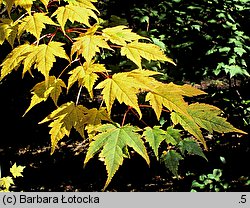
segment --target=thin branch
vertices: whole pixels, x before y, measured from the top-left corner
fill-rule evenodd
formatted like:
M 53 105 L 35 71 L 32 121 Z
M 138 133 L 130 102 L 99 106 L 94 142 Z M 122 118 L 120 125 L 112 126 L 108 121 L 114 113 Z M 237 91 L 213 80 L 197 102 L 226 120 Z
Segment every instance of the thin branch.
M 141 119 L 140 118 L 138 114 L 131 108 L 131 112 L 142 122 L 145 126 L 149 126 L 146 122 Z
M 16 22 L 20 20 L 26 15 L 29 13 L 27 12 L 25 13 L 19 17 L 16 21 Z
M 126 117 L 128 113 L 132 108 L 131 109 L 130 105 L 124 114 L 121 126 L 123 126 L 125 122 L 126 118 Z
M 78 105 L 79 100 L 81 92 L 83 86 L 81 85 L 80 89 L 79 89 L 76 101 L 76 105 Z
M 80 60 L 80 58 L 78 58 L 74 60 L 65 67 L 62 71 L 58 77 L 58 79 L 59 79 L 68 67 L 72 65 L 71 64 L 75 62 Z

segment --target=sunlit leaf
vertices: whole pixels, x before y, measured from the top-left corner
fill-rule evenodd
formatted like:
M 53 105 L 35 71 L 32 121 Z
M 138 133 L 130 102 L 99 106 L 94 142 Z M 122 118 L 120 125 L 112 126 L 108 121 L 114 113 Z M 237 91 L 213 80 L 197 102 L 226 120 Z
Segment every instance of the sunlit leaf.
M 35 13 L 32 15 L 30 15 L 22 19 L 20 25 L 19 23 L 18 32 L 18 37 L 20 38 L 21 36 L 25 31 L 30 33 L 36 37 L 37 39 L 37 41 L 40 37 L 42 30 L 46 28 L 45 25 L 46 24 L 54 25 L 57 26 L 57 24 L 56 24 L 44 13 Z
M 104 158 L 104 162 L 107 170 L 108 176 L 107 180 L 105 184 L 104 189 L 107 187 L 114 175 L 118 169 L 122 165 L 124 158 L 123 149 L 126 145 L 134 149 L 134 151 L 141 155 L 145 159 L 148 164 L 150 163 L 148 155 L 140 134 L 136 133 L 139 128 L 128 125 L 121 127 L 113 126 L 115 125 L 103 125 L 100 129 L 101 133 L 97 134 L 93 139 L 88 150 L 84 163 L 85 165 L 100 149 L 101 151 L 99 157 Z
M 19 177 L 23 177 L 22 173 L 25 167 L 26 166 L 17 166 L 16 163 L 10 168 L 10 171 L 14 178 Z
M 125 56 L 132 61 L 140 68 L 142 68 L 141 63 L 142 58 L 146 59 L 149 61 L 154 60 L 165 61 L 175 64 L 172 60 L 173 59 L 168 58 L 159 47 L 153 44 L 147 43 L 142 43 L 137 41 L 133 41 L 133 42 L 127 44 L 121 48 L 121 55 L 124 56 Z

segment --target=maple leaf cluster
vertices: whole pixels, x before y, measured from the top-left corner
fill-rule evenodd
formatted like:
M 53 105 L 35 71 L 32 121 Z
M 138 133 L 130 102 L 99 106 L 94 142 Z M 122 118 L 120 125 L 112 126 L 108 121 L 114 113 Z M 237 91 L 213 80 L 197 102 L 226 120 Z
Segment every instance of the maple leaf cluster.
M 32 0 L 20 1 L 16 0 L 10 1 L 3 0 L 0 3 L 6 5 L 8 18 L 0 18 L 0 45 L 7 41 L 13 48 L 1 64 L 1 72 L 0 81 L 14 71 L 22 68 L 24 77 L 27 71 L 32 76 L 32 70 L 36 69 L 44 76 L 44 80 L 36 84 L 31 91 L 32 96 L 30 104 L 24 115 L 37 105 L 51 98 L 56 106 L 55 110 L 39 123 L 50 122 L 51 154 L 55 151 L 60 140 L 69 135 L 73 128 L 85 139 L 89 139 L 90 143 L 84 163 L 86 164 L 97 152 L 105 163 L 108 175 L 105 187 L 106 188 L 125 158 L 129 156 L 129 147 L 143 157 L 148 165 L 150 161 L 145 143 L 149 144 L 157 158 L 163 161 L 173 174 L 177 175 L 177 168 L 185 153 L 198 155 L 206 158 L 201 149 L 200 143 L 207 148 L 201 129 L 205 129 L 211 133 L 215 131 L 221 133 L 235 132 L 244 133 L 227 122 L 225 118 L 220 117 L 222 111 L 214 106 L 201 103 L 187 103 L 184 97 L 192 97 L 206 94 L 206 93 L 189 85 L 177 85 L 173 83 L 164 83 L 156 79 L 155 76 L 161 76 L 161 73 L 145 69 L 142 60 L 175 63 L 172 59 L 166 56 L 159 46 L 151 43 L 150 39 L 137 34 L 124 25 L 103 28 L 98 18 L 99 12 L 93 3 L 97 0 L 75 0 L 55 1 L 44 0 L 38 1 Z M 115 101 L 128 106 L 128 110 L 134 110 L 140 120 L 144 117 L 140 107 L 145 103 L 152 108 L 158 121 L 164 115 L 163 111 L 168 111 L 173 125 L 165 130 L 160 126 L 151 127 L 147 126 L 143 129 L 128 124 L 124 125 L 126 114 L 125 112 L 122 125 L 112 121 L 112 108 Z M 114 73 L 101 62 L 100 54 L 109 51 L 110 54 L 118 53 L 134 63 L 134 68 L 124 72 Z M 86 88 L 91 100 L 93 99 L 96 91 L 101 91 L 102 101 L 99 108 L 88 108 L 79 104 L 82 88 Z M 79 90 L 75 102 L 69 101 L 58 106 L 59 98 L 63 91 L 70 93 L 70 89 L 77 82 Z M 180 124 L 194 139 L 181 139 L 180 131 L 173 127 Z M 27 12 L 22 13 L 18 19 L 11 17 L 13 6 L 23 9 Z M 58 61 L 63 58 L 67 63 L 65 67 L 54 70 L 54 63 Z M 175 146 L 180 149 L 180 153 L 173 149 L 167 147 L 160 158 L 159 153 L 160 146 L 164 143 L 166 147 Z M 52 4 L 56 9 L 51 13 L 50 9 Z M 139 102 L 138 96 L 144 97 Z M 25 39 L 25 44 L 21 40 Z

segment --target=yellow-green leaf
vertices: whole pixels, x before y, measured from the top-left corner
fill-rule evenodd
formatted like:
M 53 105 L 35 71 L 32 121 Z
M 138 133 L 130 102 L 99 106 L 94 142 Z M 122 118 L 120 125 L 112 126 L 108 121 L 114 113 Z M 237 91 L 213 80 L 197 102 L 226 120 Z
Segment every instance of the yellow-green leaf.
M 187 84 L 181 85 L 176 85 L 172 83 L 169 83 L 169 85 L 171 85 L 175 88 L 179 88 L 181 90 L 181 94 L 184 96 L 192 97 L 194 96 L 203 95 L 207 94 L 207 93 L 192 86 Z
M 160 48 L 159 46 L 153 44 L 147 43 L 142 43 L 137 41 L 133 41 L 133 42 L 127 44 L 121 48 L 121 55 L 124 56 L 125 56 L 132 61 L 140 68 L 142 68 L 141 63 L 141 59 L 144 58 L 148 60 L 149 61 L 154 60 L 165 61 L 175 64 L 172 60 L 166 56 Z
M 104 37 L 100 35 L 95 35 L 91 34 L 89 35 L 84 35 L 75 39 L 76 41 L 75 43 L 74 41 L 71 51 L 71 56 L 77 52 L 77 57 L 80 55 L 82 55 L 85 59 L 87 63 L 90 63 L 96 54 L 100 52 L 100 48 L 105 48 L 111 50 L 112 50 L 104 39 Z
M 73 24 L 76 20 L 76 22 L 82 23 L 90 27 L 89 20 L 90 17 L 94 18 L 97 22 L 98 21 L 98 17 L 96 15 L 91 9 L 85 8 L 81 6 L 69 5 L 65 5 L 67 6 L 62 6 L 57 9 L 53 14 L 52 17 L 55 16 L 64 33 L 65 33 L 65 28 L 64 30 L 65 25 L 68 20 L 72 22 Z
M 62 81 L 64 80 L 59 79 L 55 79 L 51 85 L 49 86 L 53 88 L 50 93 L 50 96 L 55 104 L 56 106 L 57 104 L 57 102 L 60 95 L 62 91 L 62 88 L 66 88 L 66 86 L 64 82 Z
M 106 39 L 111 41 L 112 43 L 124 46 L 128 42 L 130 42 L 141 39 L 148 39 L 146 38 L 141 36 L 131 31 L 133 30 L 129 29 L 125 26 L 123 25 L 119 25 L 121 26 L 118 26 L 110 28 L 106 28 L 102 30 L 103 34 L 102 34 Z
M 135 79 L 131 77 L 128 76 L 127 73 L 117 73 L 112 76 L 112 78 L 109 78 L 103 81 L 96 86 L 96 89 L 102 89 L 103 98 L 106 104 L 109 115 L 110 114 L 112 106 L 116 98 L 119 102 L 120 103 L 124 103 L 129 106 L 133 107 L 138 113 L 141 117 L 142 116 L 138 103 L 137 94 L 140 90 L 136 88 L 134 84 Z
M 24 166 L 17 166 L 16 163 L 10 168 L 10 171 L 12 174 L 14 178 L 19 177 L 23 177 L 22 173 L 24 168 L 26 167 Z
M 18 37 L 20 38 L 24 31 L 31 33 L 33 35 L 39 40 L 42 30 L 45 29 L 45 24 L 48 24 L 57 26 L 57 24 L 56 24 L 44 13 L 35 13 L 32 15 L 30 15 L 22 19 L 20 24 L 18 28 Z
M 246 134 L 247 133 L 243 131 L 236 128 L 228 122 L 227 122 L 225 118 L 219 116 L 219 115 L 222 111 L 218 108 L 214 106 L 206 104 L 200 103 L 196 103 L 189 105 L 188 110 L 189 114 L 193 117 L 194 121 L 202 128 L 208 130 L 211 134 L 214 130 L 220 133 L 239 132 L 238 133 Z
M 107 112 L 106 108 L 103 107 L 98 110 L 99 109 L 93 108 L 88 110 L 88 113 L 85 118 L 87 120 L 88 124 L 96 126 L 97 125 L 101 124 L 101 121 L 110 121 L 111 123 L 111 120 Z
M 60 116 L 55 120 L 49 124 L 49 127 L 51 127 L 51 131 L 50 129 L 49 133 L 51 136 L 51 154 L 53 154 L 56 148 L 59 141 L 65 136 L 69 136 L 70 131 L 66 128 L 65 124 L 62 120 L 67 116 L 65 115 L 61 115 L 63 116 Z
M 157 118 L 159 121 L 162 112 L 163 106 L 163 97 L 156 94 L 154 94 L 150 92 L 148 93 L 147 94 L 145 100 L 145 101 L 149 101 L 150 104 L 154 110 Z
M 187 116 L 180 113 L 174 112 L 172 112 L 171 115 L 171 119 L 174 124 L 175 125 L 179 124 L 187 131 L 191 134 L 199 141 L 204 145 L 205 149 L 207 149 L 207 146 L 201 131 L 200 128 L 193 119 L 192 117 L 187 117 Z
M 162 130 L 159 126 L 154 126 L 153 128 L 149 127 L 146 127 L 143 133 L 143 135 L 146 140 L 149 144 L 153 150 L 155 155 L 157 158 L 158 160 L 158 150 L 161 143 L 163 141 L 166 139 L 166 131 Z
M 9 17 L 10 17 L 10 13 L 15 1 L 17 0 L 4 0 L 4 2 L 5 2 Z
M 139 128 L 128 125 L 121 127 L 108 124 L 110 125 L 103 125 L 101 133 L 97 134 L 93 139 L 88 150 L 84 163 L 85 165 L 101 148 L 102 150 L 99 155 L 102 158 L 104 158 L 104 161 L 108 175 L 108 177 L 104 187 L 104 190 L 108 186 L 114 175 L 119 168 L 122 164 L 124 159 L 123 149 L 127 146 L 132 148 L 145 159 L 148 164 L 150 163 L 148 155 L 140 134 L 136 133 Z
M 83 66 L 79 66 L 69 72 L 70 76 L 68 80 L 67 92 L 69 90 L 74 83 L 78 81 L 81 82 L 82 82 L 83 79 L 85 75 L 85 71 Z
M 188 105 L 187 104 L 184 100 L 183 97 L 179 91 L 174 89 L 174 88 L 169 87 L 169 83 L 154 89 L 146 95 L 146 101 L 149 101 L 157 116 L 158 120 L 159 120 L 162 110 L 162 106 L 164 106 L 171 111 L 175 110 L 173 111 L 179 112 L 187 116 L 189 116 L 187 109 Z
M 8 54 L 8 55 L 5 59 L 1 65 L 2 67 L 1 73 L 1 77 L 0 80 L 1 80 L 7 75 L 20 66 L 22 62 L 27 56 L 29 54 L 33 51 L 34 47 L 33 45 L 25 44 L 23 45 L 21 45 L 16 48 L 12 50 L 12 52 Z

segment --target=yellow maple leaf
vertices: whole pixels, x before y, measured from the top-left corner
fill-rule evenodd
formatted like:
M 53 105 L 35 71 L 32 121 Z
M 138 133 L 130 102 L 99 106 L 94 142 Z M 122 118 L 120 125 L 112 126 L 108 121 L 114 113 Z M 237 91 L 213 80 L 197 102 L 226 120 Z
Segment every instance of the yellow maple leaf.
M 185 115 L 190 118 L 190 116 L 187 110 L 188 106 L 188 104 L 184 101 L 183 96 L 187 96 L 189 97 L 206 94 L 206 93 L 198 89 L 186 84 L 184 85 L 177 85 L 171 82 L 171 83 L 166 84 L 160 83 L 156 85 L 151 85 L 155 87 L 146 95 L 146 101 L 149 101 L 156 114 L 158 121 L 160 117 L 163 107 L 164 106 L 171 111 L 175 111 Z
M 14 0 L 15 5 L 18 6 L 22 7 L 23 8 L 27 11 L 28 11 L 29 14 L 31 14 L 31 10 L 33 3 L 35 0 Z
M 23 61 L 27 56 L 29 54 L 33 51 L 34 47 L 33 45 L 25 44 L 23 45 L 21 45 L 16 48 L 12 50 L 12 52 L 8 54 L 8 55 L 2 63 L 1 65 L 2 67 L 1 71 L 1 75 L 0 80 L 1 80 L 7 75 L 20 66 Z
M 78 81 L 79 82 L 81 83 L 85 75 L 85 71 L 83 66 L 79 66 L 69 72 L 68 74 L 70 74 L 70 76 L 68 80 L 67 92 L 68 90 L 69 92 L 69 90 L 74 83 Z
M 86 62 L 81 66 L 79 66 L 74 69 L 68 73 L 71 75 L 68 80 L 68 85 L 67 90 L 69 90 L 72 85 L 76 82 L 78 81 L 79 86 L 83 86 L 86 87 L 91 97 L 93 98 L 93 87 L 95 83 L 99 76 L 95 73 L 99 72 L 103 72 L 107 71 L 104 64 L 97 64 L 93 63 L 93 62 L 89 64 Z
M 91 125 L 97 124 L 103 120 L 110 120 L 106 113 L 105 115 L 105 110 L 103 109 L 98 110 L 92 109 L 88 109 L 85 107 L 81 105 L 76 105 L 72 102 L 67 102 L 59 107 L 55 110 L 48 116 L 40 122 L 38 123 L 41 124 L 45 122 L 52 121 L 49 125 L 51 129 L 49 133 L 50 133 L 51 137 L 51 154 L 54 152 L 58 142 L 59 141 L 65 136 L 69 136 L 71 129 L 73 128 L 84 138 L 85 138 L 84 134 L 85 126 L 89 124 L 93 124 Z
M 114 74 L 112 78 L 108 78 L 97 85 L 94 89 L 102 89 L 103 98 L 107 106 L 107 110 L 110 114 L 113 103 L 117 99 L 119 103 L 124 103 L 129 106 L 133 107 L 138 113 L 141 118 L 142 115 L 138 103 L 137 94 L 144 91 L 151 92 L 155 88 L 160 88 L 164 89 L 164 84 L 149 76 L 159 75 L 160 73 L 148 70 L 137 69 L 129 72 L 125 72 Z M 160 94 L 163 92 L 159 92 Z
M 111 50 L 112 50 L 104 39 L 104 37 L 100 35 L 86 34 L 88 35 L 82 35 L 82 36 L 75 39 L 76 41 L 75 43 L 74 41 L 71 51 L 71 58 L 77 51 L 77 57 L 80 55 L 82 55 L 85 59 L 87 63 L 90 63 L 95 55 L 100 52 L 100 49 L 98 48 L 105 48 Z
M 162 106 L 165 106 L 168 110 L 173 111 L 179 112 L 185 115 L 189 116 L 187 109 L 188 105 L 187 104 L 184 100 L 180 90 L 178 87 L 174 88 L 174 85 L 170 84 L 162 84 L 155 88 L 150 92 L 146 95 L 146 101 L 149 101 L 157 116 L 158 120 L 159 120 L 162 110 Z
M 95 19 L 98 23 L 98 18 L 94 12 L 91 9 L 85 8 L 81 6 L 70 5 L 66 5 L 66 6 L 59 7 L 53 14 L 52 17 L 55 16 L 58 22 L 61 27 L 63 32 L 65 33 L 65 28 L 64 30 L 65 25 L 68 20 L 72 22 L 73 24 L 76 20 L 76 22 L 82 23 L 88 26 L 90 26 L 89 22 L 89 18 L 91 17 Z
M 63 43 L 51 41 L 47 44 L 43 44 L 36 46 L 32 46 L 34 47 L 31 53 L 28 54 L 24 61 L 23 75 L 29 70 L 34 63 L 35 67 L 44 75 L 46 83 L 46 85 L 48 84 L 49 74 L 54 62 L 56 61 L 56 56 L 62 58 L 69 60 L 69 59 L 63 47 Z
M 18 26 L 17 22 L 14 22 L 10 19 L 0 19 L 1 23 L 0 24 L 0 46 L 6 39 L 9 42 L 12 47 L 13 47 L 14 43 L 18 30 Z
M 143 43 L 136 41 L 134 41 L 125 45 L 121 48 L 121 55 L 124 56 L 125 56 L 136 64 L 140 69 L 142 68 L 141 63 L 141 59 L 144 58 L 150 61 L 153 60 L 165 61 L 175 64 L 172 59 L 168 58 L 163 52 L 160 48 L 159 46 L 153 44 L 147 43 Z
M 33 35 L 39 40 L 42 31 L 45 27 L 45 24 L 48 24 L 57 26 L 57 24 L 56 24 L 44 13 L 35 13 L 32 15 L 30 15 L 26 17 L 21 20 L 20 19 L 21 23 L 18 28 L 18 36 L 20 40 L 21 35 L 26 31 L 32 34 Z
M 19 177 L 23 177 L 22 173 L 24 168 L 26 167 L 24 166 L 17 166 L 16 163 L 10 168 L 10 171 L 12 174 L 14 178 Z
M 138 104 L 137 94 L 140 90 L 134 85 L 135 79 L 131 77 L 129 77 L 127 73 L 117 73 L 112 76 L 112 78 L 108 78 L 100 83 L 94 88 L 97 89 L 102 89 L 103 98 L 106 104 L 108 113 L 110 114 L 111 112 L 111 108 L 116 98 L 119 102 L 120 103 L 124 103 L 129 106 L 133 107 L 138 113 L 141 118 L 142 114 Z
M 171 115 L 171 119 L 174 124 L 175 125 L 180 124 L 185 130 L 191 134 L 203 144 L 205 149 L 207 150 L 207 146 L 204 138 L 200 129 L 200 128 L 193 119 L 192 117 L 184 115 L 180 113 L 176 112 L 172 112 Z
M 55 149 L 57 144 L 65 135 L 69 136 L 70 132 L 73 127 L 84 137 L 83 131 L 79 128 L 77 128 L 83 120 L 88 109 L 81 105 L 76 105 L 72 102 L 69 102 L 62 105 L 52 112 L 52 113 L 39 123 L 40 124 L 51 120 L 54 121 L 50 123 L 49 127 L 51 127 L 50 133 L 51 137 L 51 146 L 52 144 L 51 150 L 51 154 L 53 153 Z
M 13 184 L 14 184 L 12 177 L 8 176 L 6 177 L 4 177 L 0 178 L 0 187 L 2 187 L 6 189 L 6 191 L 9 191 L 10 186 Z
M 106 108 L 103 107 L 99 109 L 99 110 L 95 108 L 89 109 L 88 114 L 87 114 L 85 119 L 88 120 L 89 125 L 96 126 L 101 124 L 101 121 L 111 121 L 111 120 L 107 112 Z
M 33 95 L 31 99 L 31 102 L 28 108 L 25 112 L 23 116 L 31 109 L 36 105 L 42 102 L 47 100 L 49 96 L 51 97 L 55 104 L 56 106 L 57 104 L 58 98 L 62 91 L 62 87 L 66 88 L 66 86 L 64 82 L 60 79 L 56 79 L 55 76 L 50 76 L 48 82 L 48 86 L 46 86 L 46 82 L 44 81 L 41 82 L 36 84 L 32 89 L 31 92 Z
M 132 31 L 132 30 L 127 28 L 127 27 L 123 25 L 119 25 L 121 26 L 118 26 L 110 28 L 106 28 L 102 30 L 103 34 L 102 35 L 107 39 L 111 41 L 112 43 L 124 46 L 128 42 L 130 42 L 141 39 L 147 39 L 148 41 L 148 38 L 143 37 L 133 32 Z
M 66 0 L 69 4 L 74 5 L 80 6 L 86 8 L 94 10 L 98 12 L 99 14 L 99 12 L 96 8 L 92 3 L 93 2 L 97 2 L 97 0 Z

